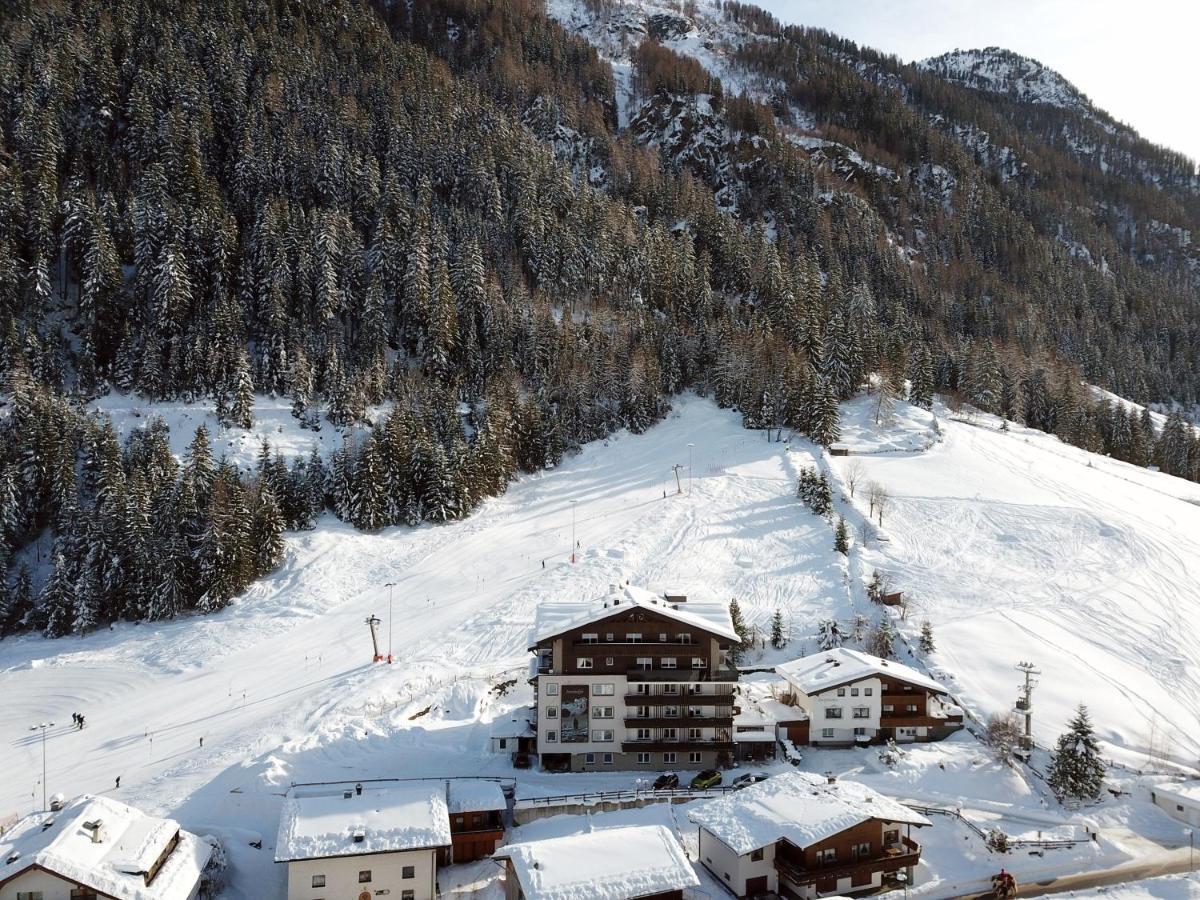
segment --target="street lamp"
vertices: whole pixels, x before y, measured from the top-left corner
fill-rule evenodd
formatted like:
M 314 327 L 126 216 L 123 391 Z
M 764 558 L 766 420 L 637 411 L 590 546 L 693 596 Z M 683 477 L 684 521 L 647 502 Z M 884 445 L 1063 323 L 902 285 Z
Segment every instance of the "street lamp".
M 392 665 L 393 661 L 392 643 L 393 625 L 393 590 L 395 582 L 385 584 L 389 591 L 389 624 L 388 647 L 387 663 Z
M 694 443 L 688 443 L 689 457 L 689 463 L 688 467 L 689 471 L 689 495 L 691 494 L 692 488 L 693 457 Z
M 896 879 L 902 883 L 904 887 L 904 892 L 905 900 L 907 900 L 908 896 L 909 879 L 906 871 L 897 871 L 896 875 Z
M 42 775 L 43 799 L 43 810 L 48 809 L 46 779 L 46 729 L 54 726 L 54 722 L 43 722 L 30 727 L 30 731 L 36 731 L 40 729 L 41 733 L 42 753 L 43 758 Z
M 1191 828 L 1185 828 L 1184 832 L 1189 838 L 1189 872 L 1194 871 L 1194 830 Z
M 571 554 L 570 559 L 571 563 L 576 563 L 576 518 L 577 500 L 574 499 L 570 500 L 572 514 L 572 526 L 571 549 Z

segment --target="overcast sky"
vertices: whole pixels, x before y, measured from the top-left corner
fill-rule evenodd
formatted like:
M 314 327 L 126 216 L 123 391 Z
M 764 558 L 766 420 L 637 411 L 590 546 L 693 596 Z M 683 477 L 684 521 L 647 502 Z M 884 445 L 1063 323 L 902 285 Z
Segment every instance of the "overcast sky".
M 820 27 L 862 44 L 894 54 L 909 62 L 955 49 L 1000 46 L 1034 58 L 1063 74 L 1096 104 L 1149 139 L 1200 160 L 1200 0 L 925 0 L 751 0 L 785 22 Z

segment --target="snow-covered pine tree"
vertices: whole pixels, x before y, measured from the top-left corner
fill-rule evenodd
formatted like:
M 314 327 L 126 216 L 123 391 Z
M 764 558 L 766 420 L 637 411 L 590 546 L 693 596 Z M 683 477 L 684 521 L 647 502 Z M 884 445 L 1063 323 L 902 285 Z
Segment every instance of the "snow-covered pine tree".
M 1065 800 L 1081 801 L 1098 799 L 1102 793 L 1106 767 L 1099 754 L 1099 747 L 1086 706 L 1080 704 L 1074 717 L 1068 724 L 1066 732 L 1058 739 L 1047 778 L 1047 783 L 1061 802 Z
M 740 663 L 744 652 L 749 642 L 749 633 L 741 613 L 739 601 L 735 598 L 730 601 L 729 611 L 734 632 L 739 635 L 741 641 L 731 646 L 729 657 L 731 662 L 735 666 Z
M 770 639 L 772 647 L 776 649 L 782 649 L 786 644 L 783 619 L 781 610 L 776 609 L 772 618 L 771 633 Z
M 818 624 L 818 646 L 823 652 L 842 646 L 845 636 L 841 626 L 834 618 L 821 620 Z
M 844 555 L 848 554 L 849 548 L 849 535 L 847 526 L 844 519 L 839 517 L 838 523 L 835 530 L 835 541 L 834 550 Z
M 39 596 L 39 604 L 44 622 L 43 632 L 46 637 L 58 637 L 69 633 L 76 618 L 75 587 L 75 574 L 72 570 L 61 546 L 56 546 L 53 556 L 51 573 Z
M 889 617 L 885 613 L 867 635 L 864 651 L 870 654 L 885 659 L 892 659 L 894 654 L 894 643 L 896 636 L 896 631 Z
M 922 343 L 912 352 L 909 365 L 910 381 L 909 400 L 912 404 L 927 409 L 932 407 L 934 388 L 934 376 L 932 355 L 927 344 Z
M 922 652 L 926 654 L 932 653 L 936 648 L 933 631 L 932 623 L 926 618 L 922 624 L 919 642 L 919 646 Z

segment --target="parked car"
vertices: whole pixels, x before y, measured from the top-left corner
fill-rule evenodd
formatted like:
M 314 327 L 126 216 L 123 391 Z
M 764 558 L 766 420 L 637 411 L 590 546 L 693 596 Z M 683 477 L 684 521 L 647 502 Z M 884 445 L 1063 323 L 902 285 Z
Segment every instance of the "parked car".
M 523 752 L 515 752 L 512 758 L 513 767 L 517 769 L 530 769 L 532 762 L 530 754 Z
M 680 781 L 678 775 L 673 773 L 663 773 L 654 781 L 652 786 L 654 790 L 661 790 L 674 789 L 679 787 Z
M 734 789 L 741 789 L 747 787 L 765 780 L 770 776 L 767 773 L 759 772 L 753 773 L 745 773 L 736 777 L 732 782 L 730 786 Z
M 690 784 L 691 788 L 696 789 L 707 789 L 721 784 L 722 778 L 721 773 L 717 770 L 712 769 L 699 772 L 692 780 Z

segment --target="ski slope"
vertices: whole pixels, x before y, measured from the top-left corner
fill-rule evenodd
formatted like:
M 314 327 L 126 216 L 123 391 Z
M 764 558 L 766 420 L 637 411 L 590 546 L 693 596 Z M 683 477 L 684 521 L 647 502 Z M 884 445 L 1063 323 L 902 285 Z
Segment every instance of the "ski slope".
M 362 534 L 328 517 L 312 532 L 289 535 L 285 565 L 217 615 L 167 623 L 125 624 L 82 638 L 21 637 L 0 642 L 0 773 L 0 817 L 40 807 L 42 747 L 30 725 L 54 720 L 46 741 L 48 791 L 108 793 L 196 830 L 218 832 L 232 848 L 231 897 L 274 897 L 284 874 L 269 861 L 282 794 L 289 782 L 395 776 L 514 774 L 506 758 L 488 752 L 490 725 L 529 701 L 527 633 L 541 600 L 594 597 L 618 580 L 706 599 L 739 599 L 746 619 L 765 631 L 776 609 L 783 611 L 791 642 L 784 651 L 757 651 L 748 661 L 761 664 L 814 651 L 819 620 L 881 614 L 864 597 L 861 581 L 874 566 L 888 570 L 912 601 L 909 634 L 928 616 L 939 645 L 929 662 L 977 716 L 1008 708 L 1015 693 L 1017 659 L 1032 659 L 1045 671 L 1036 698 L 1038 739 L 1050 743 L 1078 700 L 1087 700 L 1108 753 L 1145 763 L 1151 726 L 1180 762 L 1195 763 L 1200 725 L 1200 657 L 1194 588 L 1200 557 L 1200 486 L 1088 455 L 1031 431 L 1000 432 L 993 421 L 957 422 L 903 406 L 895 424 L 880 431 L 870 421 L 868 399 L 846 405 L 845 439 L 856 455 L 829 459 L 805 441 L 769 442 L 705 399 L 681 397 L 668 418 L 641 437 L 623 433 L 589 446 L 554 470 L 522 478 L 465 522 Z M 794 499 L 797 471 L 819 462 L 836 475 L 856 459 L 895 497 L 879 541 L 856 547 L 848 559 L 832 551 L 832 529 Z M 632 774 L 559 776 L 519 772 L 523 790 L 553 793 L 631 785 Z M 366 617 L 382 618 L 381 639 L 396 655 L 395 665 L 373 665 Z M 88 717 L 83 732 L 68 727 L 72 711 Z M 840 509 L 854 525 L 862 513 L 844 502 Z M 265 838 L 261 852 L 245 846 L 255 835 Z M 579 562 L 569 562 L 574 532 Z M 684 465 L 676 494 L 674 464 Z

